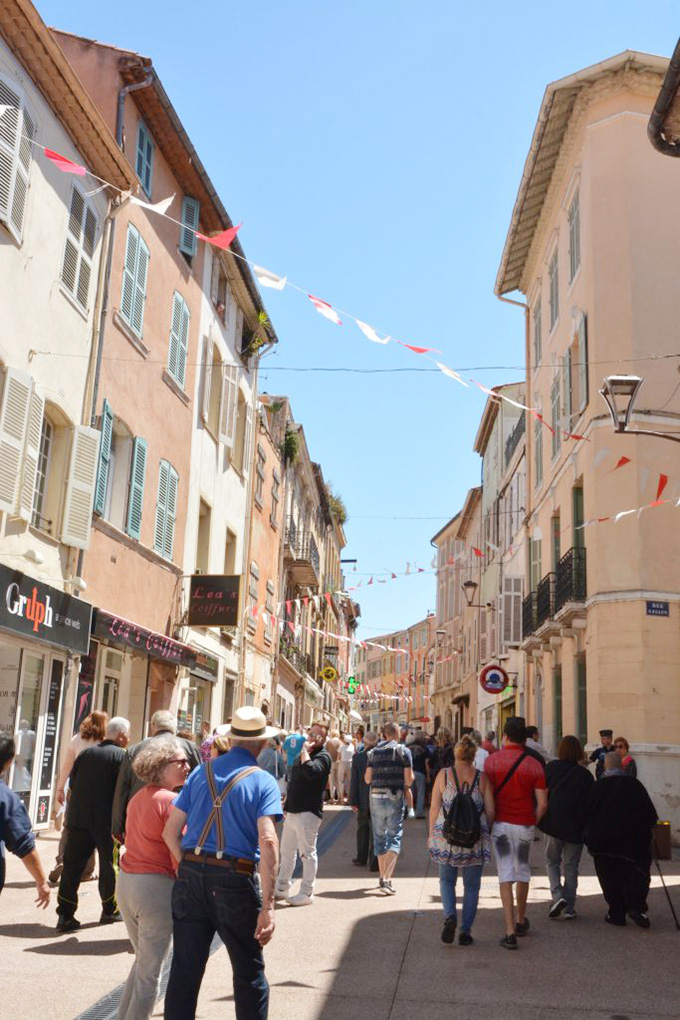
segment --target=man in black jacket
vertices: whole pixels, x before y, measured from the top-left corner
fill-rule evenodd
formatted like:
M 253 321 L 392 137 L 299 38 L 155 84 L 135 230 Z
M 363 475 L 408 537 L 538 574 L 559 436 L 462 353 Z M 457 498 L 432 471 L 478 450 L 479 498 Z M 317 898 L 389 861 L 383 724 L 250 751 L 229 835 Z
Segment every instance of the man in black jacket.
M 107 725 L 105 739 L 94 747 L 88 748 L 77 757 L 70 776 L 70 800 L 66 824 L 68 831 L 57 901 L 58 922 L 57 930 L 63 933 L 75 931 L 81 926 L 75 917 L 78 904 L 78 889 L 87 861 L 95 848 L 99 853 L 99 891 L 102 903 L 101 924 L 121 920 L 115 901 L 115 873 L 113 865 L 113 840 L 111 834 L 111 812 L 118 775 L 129 739 L 130 722 L 122 717 L 114 717 Z
M 376 733 L 369 731 L 364 738 L 364 743 L 361 750 L 355 753 L 352 760 L 349 804 L 357 814 L 357 855 L 351 862 L 358 866 L 364 866 L 368 863 L 371 871 L 378 872 L 378 864 L 373 847 L 373 838 L 370 814 L 370 789 L 365 780 L 365 775 L 368 759 L 368 752 L 378 743 L 378 737 Z
M 189 773 L 201 763 L 199 750 L 191 741 L 176 737 L 176 721 L 174 716 L 169 710 L 158 710 L 152 716 L 150 722 L 151 736 L 129 747 L 121 765 L 113 801 L 111 824 L 111 831 L 115 839 L 120 843 L 124 843 L 127 807 L 131 799 L 145 784 L 135 773 L 132 767 L 132 763 L 139 752 L 148 746 L 150 741 L 165 737 L 174 737 L 186 754 L 189 765 Z
M 284 807 L 285 815 L 280 851 L 280 867 L 275 892 L 276 900 L 285 899 L 292 906 L 308 905 L 313 902 L 314 885 L 317 871 L 317 838 L 322 819 L 324 793 L 331 770 L 331 757 L 324 747 L 327 734 L 327 726 L 317 723 L 310 728 L 308 737 L 293 765 Z M 290 896 L 291 882 L 298 852 L 302 860 L 302 878 L 300 890 L 296 895 Z

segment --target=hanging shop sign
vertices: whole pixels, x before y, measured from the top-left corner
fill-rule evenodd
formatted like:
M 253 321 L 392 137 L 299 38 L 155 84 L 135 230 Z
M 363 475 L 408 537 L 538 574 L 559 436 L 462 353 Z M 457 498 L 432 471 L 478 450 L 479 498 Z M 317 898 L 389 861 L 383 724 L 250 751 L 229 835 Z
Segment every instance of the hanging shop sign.
M 191 576 L 190 587 L 190 597 L 188 613 L 188 626 L 238 626 L 238 616 L 240 581 L 240 575 L 209 575 L 199 574 Z
M 321 671 L 320 675 L 320 679 L 330 683 L 334 682 L 337 678 L 338 674 L 336 670 L 333 666 L 329 665 Z
M 96 608 L 93 617 L 92 632 L 94 636 L 124 649 L 131 649 L 149 657 L 193 669 L 196 662 L 196 652 L 191 648 L 166 636 Z
M 193 647 L 196 658 L 196 663 L 191 669 L 192 674 L 209 681 L 213 683 L 217 683 L 219 676 L 219 660 L 215 657 L 197 648 Z
M 499 694 L 503 692 L 510 683 L 508 674 L 501 666 L 495 665 L 488 665 L 482 669 L 479 678 L 480 685 L 484 691 L 490 694 Z
M 88 651 L 92 608 L 88 603 L 0 564 L 0 626 L 17 634 L 53 644 L 75 653 L 84 654 Z

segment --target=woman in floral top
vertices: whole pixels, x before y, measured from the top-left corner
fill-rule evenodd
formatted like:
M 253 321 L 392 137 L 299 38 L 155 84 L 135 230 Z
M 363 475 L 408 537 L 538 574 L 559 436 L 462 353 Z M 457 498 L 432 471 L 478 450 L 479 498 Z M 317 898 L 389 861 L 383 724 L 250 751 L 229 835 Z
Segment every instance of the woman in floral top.
M 463 869 L 463 897 L 462 922 L 458 944 L 465 946 L 473 943 L 471 930 L 477 911 L 483 866 L 490 860 L 490 830 L 494 816 L 494 804 L 493 793 L 487 777 L 473 766 L 477 744 L 465 734 L 455 746 L 453 767 L 444 768 L 439 772 L 433 788 L 429 820 L 429 834 L 428 847 L 432 858 L 439 866 L 440 887 L 445 917 L 441 938 L 444 943 L 454 942 L 457 921 L 456 908 L 456 886 L 459 868 Z M 457 793 L 454 771 L 462 792 L 470 792 L 480 814 L 481 837 L 474 846 L 469 848 L 451 845 L 443 835 L 443 823 Z

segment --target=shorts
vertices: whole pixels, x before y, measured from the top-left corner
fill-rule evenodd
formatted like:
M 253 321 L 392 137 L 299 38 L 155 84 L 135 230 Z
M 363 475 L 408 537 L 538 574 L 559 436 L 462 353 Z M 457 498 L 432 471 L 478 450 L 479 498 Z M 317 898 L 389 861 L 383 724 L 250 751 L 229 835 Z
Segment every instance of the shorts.
M 494 822 L 492 830 L 492 839 L 497 867 L 498 879 L 500 883 L 513 882 L 529 883 L 531 877 L 530 860 L 530 853 L 534 836 L 534 827 L 502 822 Z
M 402 789 L 394 792 L 386 791 L 378 793 L 371 792 L 370 799 L 370 812 L 373 831 L 374 850 L 375 856 L 381 856 L 388 852 L 400 853 L 403 830 L 404 810 L 404 798 Z

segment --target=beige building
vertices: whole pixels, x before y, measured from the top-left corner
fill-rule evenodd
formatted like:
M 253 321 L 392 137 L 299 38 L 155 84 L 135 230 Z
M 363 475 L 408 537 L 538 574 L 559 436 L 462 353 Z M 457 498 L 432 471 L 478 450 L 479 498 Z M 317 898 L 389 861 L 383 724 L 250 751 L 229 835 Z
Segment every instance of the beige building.
M 633 424 L 642 429 L 678 429 L 680 406 L 668 362 L 649 357 L 677 354 L 677 324 L 680 313 L 677 269 L 680 259 L 680 208 L 673 200 L 678 188 L 678 165 L 655 151 L 647 140 L 647 125 L 668 61 L 628 51 L 550 85 L 544 96 L 516 202 L 496 284 L 498 296 L 520 290 L 527 298 L 527 403 L 543 415 L 550 428 L 532 416 L 527 433 L 527 492 L 526 567 L 529 580 L 523 606 L 523 643 L 527 664 L 527 701 L 542 718 L 543 742 L 554 749 L 562 733 L 575 733 L 592 748 L 604 726 L 626 737 L 661 817 L 671 819 L 676 837 L 680 834 L 680 687 L 680 533 L 673 503 L 583 528 L 582 524 L 654 501 L 661 473 L 678 478 L 677 446 L 657 438 L 634 438 L 614 434 L 608 413 L 597 391 L 604 376 L 635 371 L 645 378 Z M 631 459 L 622 469 L 612 470 L 622 456 Z

